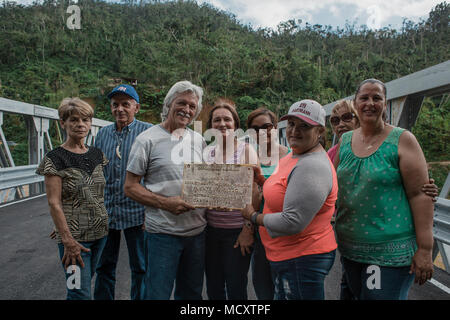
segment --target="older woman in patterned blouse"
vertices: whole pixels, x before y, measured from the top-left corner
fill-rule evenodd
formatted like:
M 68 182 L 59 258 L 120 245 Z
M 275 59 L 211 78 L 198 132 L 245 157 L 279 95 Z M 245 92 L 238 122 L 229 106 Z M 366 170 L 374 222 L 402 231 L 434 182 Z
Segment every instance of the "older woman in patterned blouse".
M 94 147 L 87 146 L 84 141 L 90 130 L 93 114 L 93 110 L 90 105 L 78 98 L 65 98 L 58 109 L 61 127 L 66 131 L 67 139 L 61 146 L 47 153 L 35 173 L 45 176 L 46 191 L 51 215 L 56 228 L 56 236 L 61 260 L 66 274 L 67 294 L 67 300 L 91 299 L 91 280 L 95 272 L 96 265 L 104 246 L 108 232 L 108 216 L 104 203 L 104 190 L 105 180 L 103 174 L 103 168 L 108 162 L 100 150 Z

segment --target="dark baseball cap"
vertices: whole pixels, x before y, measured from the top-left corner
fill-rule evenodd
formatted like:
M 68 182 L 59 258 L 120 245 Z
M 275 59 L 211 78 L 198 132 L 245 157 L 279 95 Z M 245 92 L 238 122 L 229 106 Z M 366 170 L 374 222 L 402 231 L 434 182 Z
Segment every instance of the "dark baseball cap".
M 122 93 L 128 95 L 138 103 L 139 103 L 139 97 L 135 89 L 130 85 L 125 84 L 121 84 L 116 87 L 109 93 L 107 97 L 110 99 L 116 94 L 118 93 Z

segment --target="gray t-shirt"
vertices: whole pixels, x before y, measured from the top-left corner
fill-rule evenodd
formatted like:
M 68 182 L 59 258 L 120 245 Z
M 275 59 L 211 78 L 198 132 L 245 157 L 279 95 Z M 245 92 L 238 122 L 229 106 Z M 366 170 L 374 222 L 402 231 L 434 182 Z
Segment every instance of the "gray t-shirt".
M 147 129 L 137 137 L 130 152 L 127 171 L 144 177 L 144 186 L 150 191 L 159 195 L 168 197 L 181 195 L 183 172 L 184 163 L 202 163 L 202 152 L 206 144 L 202 136 L 188 128 L 184 132 L 183 136 L 178 138 L 170 133 L 159 124 Z M 206 226 L 205 209 L 199 208 L 177 215 L 159 208 L 146 206 L 145 217 L 145 228 L 148 233 L 161 233 L 180 236 L 193 236 L 202 232 Z
M 264 225 L 269 234 L 272 238 L 296 234 L 304 230 L 309 224 L 320 210 L 332 189 L 333 183 L 331 164 L 326 152 L 315 152 L 293 157 L 298 157 L 299 160 L 290 173 L 288 177 L 288 183 L 284 199 L 283 208 L 283 212 L 264 215 Z

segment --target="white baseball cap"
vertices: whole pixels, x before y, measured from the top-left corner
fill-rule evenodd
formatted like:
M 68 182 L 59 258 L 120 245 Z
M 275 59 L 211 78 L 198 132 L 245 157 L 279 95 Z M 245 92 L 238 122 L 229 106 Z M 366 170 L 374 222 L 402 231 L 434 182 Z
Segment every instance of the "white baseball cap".
M 317 102 L 313 100 L 306 99 L 294 103 L 290 108 L 288 114 L 280 118 L 280 121 L 285 120 L 289 117 L 293 116 L 297 117 L 306 122 L 312 125 L 318 125 L 325 126 L 326 113 L 323 107 Z

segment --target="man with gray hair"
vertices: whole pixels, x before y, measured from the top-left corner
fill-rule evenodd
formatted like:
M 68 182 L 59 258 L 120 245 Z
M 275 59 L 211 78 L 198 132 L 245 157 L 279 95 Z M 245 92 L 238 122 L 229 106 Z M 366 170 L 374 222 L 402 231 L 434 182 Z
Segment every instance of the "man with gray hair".
M 202 294 L 204 271 L 204 230 L 206 222 L 204 209 L 196 209 L 181 199 L 181 191 L 184 162 L 201 162 L 203 148 L 207 145 L 202 136 L 187 127 L 192 123 L 201 111 L 203 90 L 189 81 L 181 81 L 172 86 L 165 98 L 162 114 L 162 123 L 153 126 L 140 134 L 136 139 L 131 150 L 127 168 L 127 175 L 124 189 L 126 196 L 146 206 L 145 220 L 146 269 L 145 284 L 145 299 L 156 300 L 169 300 L 175 283 L 176 282 L 174 297 L 181 300 L 202 300 Z M 139 183 L 143 176 L 144 186 Z

